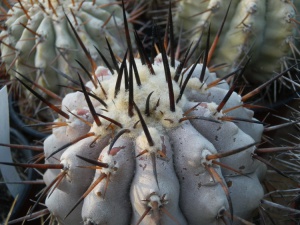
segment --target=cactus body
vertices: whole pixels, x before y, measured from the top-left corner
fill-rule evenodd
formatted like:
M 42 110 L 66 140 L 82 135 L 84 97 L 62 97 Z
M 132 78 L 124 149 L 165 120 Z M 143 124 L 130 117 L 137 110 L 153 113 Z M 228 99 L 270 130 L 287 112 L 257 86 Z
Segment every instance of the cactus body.
M 53 162 L 54 158 L 59 159 L 64 168 L 59 172 L 50 168 L 43 177 L 47 185 L 60 173 L 66 173 L 52 194 L 46 198 L 46 205 L 61 224 L 69 224 L 68 220 L 75 224 L 183 224 L 221 224 L 225 212 L 232 212 L 236 216 L 249 219 L 253 210 L 258 206 L 264 192 L 259 182 L 265 169 L 260 162 L 251 158 L 256 148 L 252 145 L 260 140 L 263 128 L 261 124 L 245 122 L 234 123 L 230 121 L 225 121 L 225 117 L 230 115 L 254 121 L 253 114 L 249 109 L 241 107 L 226 114 L 216 109 L 228 91 L 228 87 L 225 83 L 211 88 L 208 84 L 216 79 L 216 75 L 206 70 L 203 84 L 198 78 L 203 66 L 199 63 L 191 74 L 191 78 L 187 78 L 189 71 L 180 75 L 185 79 L 190 79 L 183 94 L 179 83 L 172 79 L 172 89 L 176 100 L 175 110 L 170 108 L 169 85 L 166 81 L 162 56 L 158 54 L 152 65 L 155 74 L 151 74 L 147 66 L 142 64 L 140 59 L 135 59 L 141 85 L 132 80 L 132 73 L 127 79 L 124 70 L 123 79 L 115 71 L 111 72 L 103 66 L 98 68 L 98 78 L 101 83 L 101 88 L 89 82 L 85 85 L 101 99 L 105 99 L 103 104 L 91 97 L 91 101 L 101 123 L 92 118 L 91 108 L 87 106 L 87 98 L 83 92 L 70 93 L 62 100 L 62 110 L 69 114 L 69 120 L 59 116 L 58 121 L 67 122 L 68 126 L 53 128 L 53 133 L 44 142 L 47 163 Z M 235 93 L 229 99 L 223 110 L 242 104 L 240 96 Z M 212 160 L 208 157 L 244 147 L 243 151 L 227 157 Z M 130 109 L 129 95 L 134 92 L 134 109 Z M 178 62 L 174 68 L 168 65 L 173 79 Z M 61 148 L 71 141 L 77 142 L 65 148 Z M 67 202 L 64 209 L 60 209 L 62 204 L 56 201 Z M 233 169 L 219 167 L 220 163 L 227 165 Z M 127 62 L 127 70 L 131 73 L 131 63 Z M 88 134 L 92 136 L 76 140 Z M 78 118 L 85 118 L 86 124 Z M 115 86 L 120 82 L 120 89 Z M 226 182 L 232 182 L 227 187 Z

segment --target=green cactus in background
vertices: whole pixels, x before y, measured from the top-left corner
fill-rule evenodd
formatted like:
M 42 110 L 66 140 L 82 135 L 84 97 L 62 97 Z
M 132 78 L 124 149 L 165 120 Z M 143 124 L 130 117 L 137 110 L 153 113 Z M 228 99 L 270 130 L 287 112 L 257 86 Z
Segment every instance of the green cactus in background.
M 279 73 L 298 61 L 299 56 L 299 52 L 297 48 L 299 34 L 298 30 L 297 11 L 299 4 L 297 1 L 283 0 L 232 0 L 217 47 L 211 59 L 211 65 L 214 65 L 226 63 L 229 67 L 225 69 L 218 71 L 218 76 L 223 76 L 227 73 L 234 70 L 245 63 L 251 55 L 251 61 L 245 73 L 246 79 L 253 83 L 261 83 L 266 81 L 273 77 L 275 73 Z M 202 32 L 206 32 L 210 24 L 211 37 L 215 37 L 225 17 L 230 0 L 224 0 L 196 1 L 180 0 L 177 6 L 175 19 L 178 31 L 182 28 L 182 39 L 196 42 Z M 294 85 L 288 81 L 290 86 Z
M 79 61 L 89 69 L 94 69 L 95 64 L 101 62 L 101 58 L 96 48 L 100 49 L 108 41 L 113 49 L 119 54 L 123 52 L 122 43 L 123 36 L 122 31 L 123 21 L 120 17 L 122 16 L 122 9 L 117 3 L 106 0 L 70 1 L 66 0 L 58 1 L 38 1 L 22 0 L 12 6 L 10 10 L 7 12 L 4 30 L 0 33 L 2 60 L 6 65 L 7 72 L 13 77 L 19 73 L 35 81 L 50 90 L 58 93 L 60 88 L 57 84 L 66 84 L 66 79 L 59 75 L 53 68 L 71 76 L 76 76 L 79 66 L 75 60 Z M 81 39 L 83 44 L 90 54 L 92 58 L 88 58 L 74 35 L 74 33 L 68 24 L 66 16 L 70 20 Z

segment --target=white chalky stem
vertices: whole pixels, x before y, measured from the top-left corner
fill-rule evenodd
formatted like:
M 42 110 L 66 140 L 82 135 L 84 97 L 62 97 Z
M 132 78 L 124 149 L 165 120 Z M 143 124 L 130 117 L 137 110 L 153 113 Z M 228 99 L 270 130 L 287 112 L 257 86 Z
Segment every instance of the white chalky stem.
M 130 222 L 131 207 L 129 193 L 130 186 L 134 172 L 135 161 L 133 152 L 134 148 L 132 139 L 126 138 L 119 138 L 117 142 L 114 144 L 113 148 L 121 148 L 116 155 L 111 156 L 115 169 L 110 175 L 107 188 L 106 187 L 107 178 L 104 178 L 90 193 L 85 199 L 82 211 L 82 217 L 85 223 L 91 222 L 95 224 L 120 225 L 128 225 Z M 104 160 L 102 162 L 106 163 L 103 156 L 107 157 L 109 146 L 107 146 L 101 153 L 99 158 Z M 103 169 L 97 169 L 93 182 L 97 180 L 105 170 Z
M 170 144 L 167 136 L 162 135 L 166 149 L 166 159 L 161 159 L 156 156 L 156 162 L 157 176 L 159 187 L 157 185 L 156 180 L 153 173 L 153 166 L 151 160 L 150 154 L 145 154 L 141 156 L 136 159 L 136 169 L 134 179 L 133 178 L 130 194 L 131 201 L 133 209 L 133 213 L 132 217 L 131 224 L 136 224 L 143 214 L 147 208 L 147 202 L 143 201 L 149 198 L 151 194 L 155 194 L 161 197 L 165 194 L 168 202 L 164 207 L 168 210 L 173 217 L 182 225 L 187 224 L 179 208 L 179 183 L 174 170 L 173 161 L 173 157 Z M 168 225 L 177 224 L 165 214 L 160 212 L 160 220 L 161 224 Z M 143 225 L 152 225 L 156 224 L 154 220 L 154 215 L 150 213 L 151 214 L 146 215 L 140 224 Z M 136 155 L 140 153 L 144 149 L 136 147 L 135 152 Z M 136 146 L 139 146 L 138 142 Z
M 220 210 L 224 208 L 228 209 L 228 203 L 224 191 L 220 185 L 214 181 L 210 174 L 204 167 L 202 163 L 203 159 L 203 152 L 209 151 L 211 154 L 216 153 L 214 146 L 205 138 L 193 128 L 189 122 L 185 122 L 180 126 L 175 129 L 168 132 L 174 151 L 174 161 L 175 167 L 180 183 L 181 190 L 180 199 L 180 207 L 185 215 L 190 225 L 196 225 L 217 224 L 218 222 L 217 216 Z M 222 176 L 219 167 L 214 169 Z
M 204 93 L 200 93 L 196 90 L 191 89 L 187 90 L 186 94 L 190 101 L 201 102 L 213 102 L 219 105 L 222 101 L 226 94 L 227 94 L 228 90 L 218 87 L 211 87 Z M 260 141 L 263 130 L 263 125 L 255 123 L 239 121 L 236 125 L 243 131 L 251 136 L 256 142 Z M 253 117 L 253 111 L 243 107 L 239 107 L 227 113 L 226 115 L 239 118 L 256 121 Z M 241 96 L 234 92 L 232 94 L 223 108 L 223 110 L 229 109 L 233 107 L 242 105 Z M 190 104 L 185 108 L 188 109 L 192 105 Z
M 206 138 L 212 143 L 219 152 L 224 152 L 232 150 L 246 146 L 255 143 L 255 142 L 252 138 L 237 127 L 234 123 L 230 122 L 221 122 L 220 124 L 216 124 L 213 122 L 201 120 L 191 120 L 191 124 Z M 231 167 L 244 173 L 251 173 L 255 171 L 259 164 L 258 160 L 253 160 L 251 154 L 255 151 L 255 146 L 253 146 L 239 153 L 232 156 L 225 157 L 220 159 L 221 162 Z M 208 109 L 201 106 L 196 107 L 196 110 L 190 113 L 191 116 L 200 116 L 207 113 Z M 224 175 L 236 174 L 235 172 L 228 170 L 223 170 Z M 189 103 L 191 108 L 195 103 Z
M 71 208 L 75 205 L 77 201 L 80 196 L 72 194 L 72 193 L 62 191 L 58 189 L 55 189 L 51 196 L 48 198 L 46 198 L 45 204 L 53 215 L 54 216 L 55 216 L 58 221 L 60 225 L 82 225 L 81 211 L 82 205 L 83 203 L 79 204 L 70 215 L 66 218 L 64 218 L 68 213 Z
M 104 147 L 108 144 L 109 136 L 106 136 L 94 143 L 93 147 L 90 146 L 96 137 L 90 137 L 80 141 L 74 144 L 67 149 L 62 155 L 60 159 L 61 163 L 65 165 L 68 169 L 68 172 L 65 180 L 64 178 L 61 183 L 58 187 L 62 191 L 79 193 L 79 195 L 83 194 L 91 182 L 92 182 L 95 171 L 87 169 L 81 168 L 78 166 L 91 166 L 91 164 L 80 159 L 75 155 L 85 156 L 83 157 L 95 159 L 100 153 Z

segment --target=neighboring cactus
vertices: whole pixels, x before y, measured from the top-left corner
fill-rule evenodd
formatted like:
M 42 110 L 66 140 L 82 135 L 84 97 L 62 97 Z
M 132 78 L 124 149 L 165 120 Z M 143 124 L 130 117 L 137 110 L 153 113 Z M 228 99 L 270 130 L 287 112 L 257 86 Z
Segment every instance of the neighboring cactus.
M 75 60 L 78 60 L 88 68 L 90 64 L 89 60 L 82 49 L 73 32 L 68 24 L 65 13 L 75 28 L 85 47 L 90 53 L 92 58 L 96 63 L 100 63 L 101 59 L 96 49 L 106 44 L 106 38 L 115 52 L 119 54 L 123 53 L 121 46 L 121 42 L 123 38 L 123 21 L 120 17 L 122 14 L 122 8 L 115 2 L 104 0 L 88 0 L 84 1 L 78 0 L 45 1 L 31 0 L 22 0 L 12 6 L 6 15 L 5 29 L 0 33 L 2 60 L 6 65 L 7 73 L 18 76 L 14 71 L 16 71 L 37 82 L 52 91 L 59 92 L 58 84 L 66 84 L 66 79 L 59 75 L 53 68 L 69 75 L 74 76 L 80 67 Z
M 261 83 L 270 79 L 274 74 L 283 71 L 291 65 L 297 63 L 299 56 L 299 52 L 296 46 L 299 37 L 297 15 L 296 8 L 293 3 L 298 7 L 297 1 L 289 0 L 232 0 L 230 8 L 221 34 L 219 37 L 217 48 L 212 56 L 210 65 L 217 64 L 227 63 L 229 68 L 218 71 L 218 75 L 223 76 L 230 71 L 234 70 L 246 62 L 247 58 L 251 55 L 251 60 L 250 64 L 245 72 L 245 77 L 253 83 Z M 187 39 L 196 42 L 202 32 L 206 32 L 209 25 L 211 26 L 211 37 L 215 37 L 225 16 L 230 0 L 220 0 L 200 1 L 181 0 L 177 7 L 175 18 L 178 32 L 182 28 L 182 33 L 183 39 Z

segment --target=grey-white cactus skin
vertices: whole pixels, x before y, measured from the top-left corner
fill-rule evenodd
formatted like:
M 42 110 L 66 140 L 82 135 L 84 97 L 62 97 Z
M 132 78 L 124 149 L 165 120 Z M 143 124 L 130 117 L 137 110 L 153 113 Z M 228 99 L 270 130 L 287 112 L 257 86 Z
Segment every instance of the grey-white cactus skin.
M 100 182 L 85 198 L 82 210 L 82 217 L 85 224 L 93 223 L 96 224 L 118 224 L 121 220 L 125 224 L 130 224 L 131 206 L 128 192 L 128 188 L 132 180 L 132 176 L 134 175 L 134 164 L 133 144 L 130 140 L 119 138 L 111 150 L 108 145 L 102 152 L 99 157 L 103 163 L 111 163 L 109 168 L 104 168 L 96 171 L 94 182 L 95 182 L 102 177 L 106 176 L 106 182 Z M 107 182 L 109 182 L 109 186 L 107 187 Z M 119 212 L 116 215 L 115 212 Z
M 100 49 L 102 45 L 106 45 L 106 39 L 117 54 L 123 53 L 122 42 L 123 37 L 121 32 L 123 23 L 122 16 L 122 9 L 116 2 L 112 2 L 107 0 L 85 1 L 78 0 L 72 1 L 65 0 L 61 1 L 38 1 L 22 0 L 12 6 L 7 13 L 7 19 L 5 22 L 5 29 L 0 33 L 2 60 L 6 65 L 6 70 L 13 76 L 20 77 L 16 71 L 54 92 L 58 93 L 59 89 L 58 84 L 65 84 L 69 81 L 58 74 L 56 69 L 70 76 L 75 76 L 80 68 L 75 60 L 78 60 L 88 68 L 92 68 L 90 60 L 94 60 L 98 65 L 102 60 L 96 48 Z M 90 52 L 92 59 L 88 59 L 74 33 L 68 23 L 66 15 L 71 22 L 86 49 Z
M 251 55 L 251 61 L 245 73 L 247 80 L 253 83 L 263 83 L 273 77 L 275 73 L 279 73 L 295 63 L 299 58 L 298 44 L 297 19 L 299 9 L 299 5 L 298 1 L 276 0 L 232 0 L 226 20 L 215 51 L 211 59 L 211 65 L 216 65 L 224 63 L 228 64 L 227 68 L 218 71 L 218 76 L 223 76 L 230 71 L 234 70 L 245 63 Z M 180 0 L 177 6 L 175 19 L 178 31 L 182 30 L 182 39 L 196 42 L 202 32 L 206 32 L 209 25 L 211 33 L 211 41 L 214 39 L 218 32 L 229 5 L 230 0 L 216 0 L 202 1 Z
M 151 74 L 148 65 L 141 63 L 140 58 L 135 60 L 141 83 L 133 82 L 133 87 L 127 90 L 124 82 L 120 82 L 120 90 L 116 87 L 121 73 L 114 70 L 112 72 L 104 67 L 98 67 L 98 78 L 101 83 L 101 87 L 94 86 L 92 82 L 87 82 L 86 87 L 104 101 L 105 105 L 91 98 L 91 103 L 101 122 L 97 124 L 90 107 L 87 103 L 89 98 L 82 92 L 69 93 L 62 101 L 62 110 L 69 115 L 68 119 L 60 116 L 57 121 L 66 122 L 66 126 L 54 128 L 53 133 L 44 142 L 46 162 L 51 164 L 56 159 L 64 166 L 60 172 L 49 169 L 43 177 L 47 185 L 63 173 L 60 183 L 56 185 L 47 197 L 46 204 L 51 213 L 56 217 L 60 224 L 141 224 L 192 224 L 220 225 L 224 216 L 233 212 L 235 218 L 251 219 L 252 211 L 257 208 L 263 196 L 261 182 L 265 169 L 264 165 L 251 157 L 255 152 L 255 145 L 260 139 L 264 125 L 252 122 L 250 127 L 245 125 L 226 120 L 227 113 L 222 112 L 228 108 L 232 116 L 255 121 L 252 111 L 241 106 L 236 114 L 231 108 L 242 104 L 241 97 L 235 93 L 229 99 L 224 108 L 218 111 L 217 107 L 228 93 L 228 85 L 213 86 L 209 84 L 217 79 L 215 74 L 205 70 L 204 81 L 198 80 L 202 70 L 202 64 L 198 64 L 192 72 L 192 66 L 182 74 L 183 79 L 188 81 L 183 95 L 178 84 L 174 77 L 179 62 L 175 62 L 175 68 L 166 63 L 162 55 L 158 55 L 151 66 L 155 74 Z M 177 101 L 174 112 L 170 108 L 170 100 L 164 65 L 168 66 L 172 79 L 172 90 Z M 134 89 L 134 113 L 129 117 L 128 108 L 128 96 Z M 228 153 L 237 149 L 242 150 L 223 158 L 214 157 L 218 154 Z M 131 63 L 122 62 L 123 70 L 126 65 L 129 72 Z M 240 220 L 234 220 L 234 224 L 239 224 Z M 230 168 L 223 168 L 219 165 L 226 165 Z M 66 204 L 56 203 L 63 200 Z M 232 218 L 227 215 L 227 221 Z M 256 132 L 249 131 L 254 128 Z M 73 144 L 64 148 L 69 143 Z

